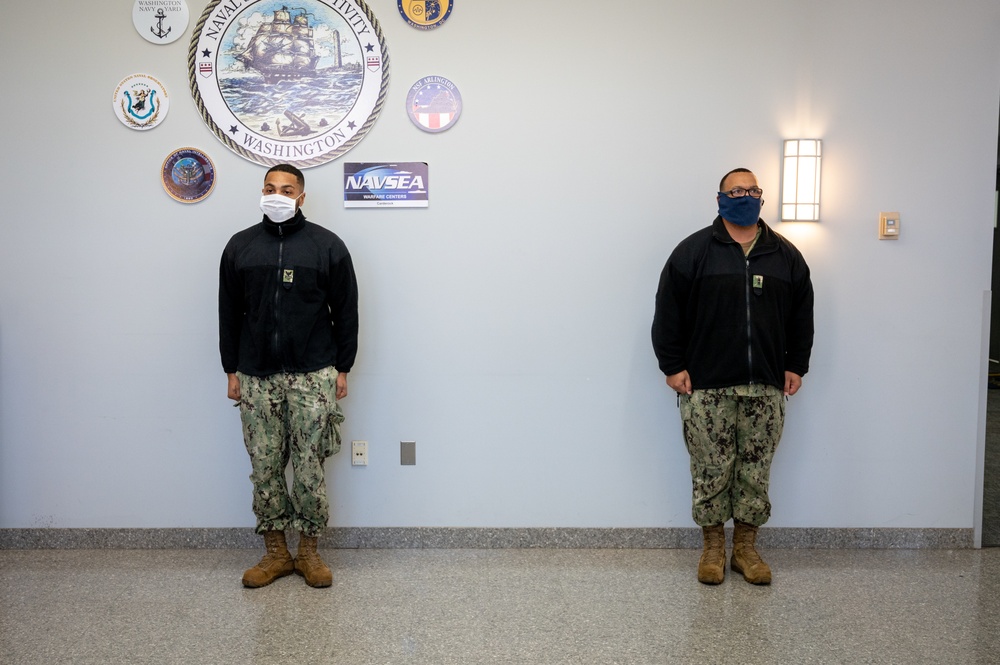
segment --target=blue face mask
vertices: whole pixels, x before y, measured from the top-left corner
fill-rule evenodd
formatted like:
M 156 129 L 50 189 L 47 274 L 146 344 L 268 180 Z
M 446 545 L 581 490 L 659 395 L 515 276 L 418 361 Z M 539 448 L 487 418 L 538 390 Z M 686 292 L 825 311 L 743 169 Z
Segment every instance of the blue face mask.
M 756 224 L 759 218 L 763 200 L 748 195 L 738 198 L 730 198 L 724 193 L 720 192 L 718 196 L 719 212 L 723 219 L 739 226 L 750 226 Z

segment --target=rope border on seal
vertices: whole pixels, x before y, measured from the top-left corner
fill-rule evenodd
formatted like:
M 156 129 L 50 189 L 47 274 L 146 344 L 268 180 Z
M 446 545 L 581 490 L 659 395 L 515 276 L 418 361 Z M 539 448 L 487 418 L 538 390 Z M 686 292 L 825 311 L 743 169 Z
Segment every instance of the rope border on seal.
M 215 136 L 228 148 L 249 161 L 267 166 L 272 166 L 282 163 L 291 163 L 301 168 L 307 168 L 324 164 L 337 159 L 351 149 L 364 137 L 374 124 L 381 112 L 387 95 L 390 69 L 390 63 L 388 51 L 380 24 L 372 11 L 363 0 L 352 0 L 363 12 L 369 20 L 379 42 L 382 59 L 382 75 L 379 94 L 370 114 L 359 130 L 350 139 L 333 151 L 322 156 L 302 161 L 286 160 L 279 160 L 262 156 L 247 150 L 234 141 L 215 123 L 203 101 L 197 83 L 196 58 L 198 43 L 203 28 L 214 10 L 223 0 L 212 0 L 206 7 L 193 31 L 188 53 L 189 88 L 198 111 Z

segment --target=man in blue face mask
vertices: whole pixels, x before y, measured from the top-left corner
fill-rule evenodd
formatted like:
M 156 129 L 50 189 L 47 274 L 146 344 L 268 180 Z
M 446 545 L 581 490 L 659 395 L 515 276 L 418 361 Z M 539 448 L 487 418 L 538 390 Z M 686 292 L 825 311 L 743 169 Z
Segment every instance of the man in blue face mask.
M 752 584 L 770 584 L 772 571 L 755 550 L 756 530 L 768 520 L 772 508 L 768 496 L 770 465 L 783 428 L 785 400 L 798 391 L 808 368 L 813 338 L 813 293 L 809 270 L 799 250 L 759 219 L 764 195 L 752 171 L 740 168 L 724 175 L 717 196 L 719 214 L 711 225 L 683 240 L 671 254 L 660 276 L 652 332 L 653 348 L 668 386 L 677 393 L 685 443 L 691 459 L 694 521 L 703 529 L 704 546 L 698 569 L 698 580 L 709 585 L 723 582 L 725 571 L 725 522 L 734 520 L 732 569 Z

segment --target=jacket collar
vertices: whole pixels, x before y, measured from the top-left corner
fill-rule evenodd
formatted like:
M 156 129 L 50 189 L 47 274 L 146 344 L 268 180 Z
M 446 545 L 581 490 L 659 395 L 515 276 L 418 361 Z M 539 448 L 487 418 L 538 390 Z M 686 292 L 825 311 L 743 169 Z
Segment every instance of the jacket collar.
M 760 229 L 760 235 L 755 245 L 755 249 L 768 249 L 777 244 L 776 235 L 772 229 L 761 219 L 758 219 L 757 225 Z M 729 233 L 721 216 L 717 216 L 712 225 L 712 233 L 714 238 L 719 241 L 725 243 L 735 243 Z
M 280 237 L 286 237 L 295 233 L 304 228 L 306 220 L 300 207 L 292 218 L 280 224 L 272 222 L 265 214 L 262 219 L 262 223 L 266 231 L 272 235 Z

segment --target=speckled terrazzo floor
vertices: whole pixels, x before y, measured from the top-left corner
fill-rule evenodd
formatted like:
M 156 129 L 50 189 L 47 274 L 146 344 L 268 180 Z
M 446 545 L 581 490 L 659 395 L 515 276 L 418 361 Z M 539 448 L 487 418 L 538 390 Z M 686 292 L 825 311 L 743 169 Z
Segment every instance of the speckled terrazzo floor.
M 998 663 L 1000 654 L 1000 550 L 770 550 L 764 553 L 774 569 L 774 585 L 756 588 L 729 573 L 723 585 L 708 588 L 694 579 L 698 550 L 505 549 L 501 550 L 323 550 L 336 575 L 331 589 L 313 590 L 293 575 L 260 590 L 245 590 L 240 584 L 241 572 L 260 556 L 253 550 L 0 550 L 0 662 L 14 664 L 262 663 L 461 663 Z

